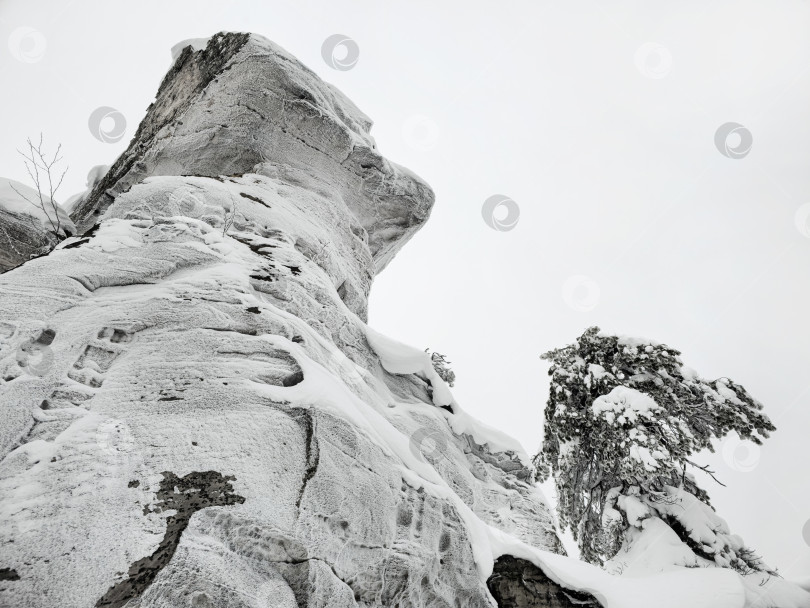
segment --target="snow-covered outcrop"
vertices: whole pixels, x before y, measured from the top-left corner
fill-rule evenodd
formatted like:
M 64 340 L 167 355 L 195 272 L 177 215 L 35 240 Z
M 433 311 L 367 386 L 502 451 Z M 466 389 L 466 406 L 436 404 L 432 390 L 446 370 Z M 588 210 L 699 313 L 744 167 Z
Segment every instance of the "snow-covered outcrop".
M 189 175 L 208 176 L 235 175 L 250 172 L 259 163 L 278 164 L 318 176 L 319 188 L 340 196 L 367 236 L 375 273 L 382 269 L 399 249 L 427 218 L 434 198 L 427 184 L 405 169 L 381 157 L 369 132 L 372 122 L 339 91 L 322 80 L 282 48 L 261 37 L 238 32 L 210 37 L 205 51 L 194 50 L 200 41 L 190 41 L 174 62 L 128 149 L 71 215 L 82 232 L 94 225 L 115 197 L 149 175 Z
M 428 217 L 434 197 L 424 181 L 381 157 L 368 134 L 371 122 L 342 95 L 277 46 L 253 34 L 222 34 L 180 52 L 128 150 L 75 206 L 73 217 L 83 235 L 65 240 L 54 251 L 0 276 L 0 544 L 0 605 L 33 607 L 216 607 L 502 606 L 744 607 L 746 593 L 735 572 L 719 569 L 683 569 L 636 579 L 616 576 L 564 555 L 546 501 L 529 480 L 528 457 L 514 441 L 465 414 L 422 351 L 382 336 L 366 325 L 367 298 L 373 278 Z
M 215 36 L 205 51 L 181 52 L 131 147 L 73 212 L 85 235 L 64 240 L 55 251 L 0 276 L 0 389 L 2 460 L 0 467 L 0 604 L 19 606 L 217 606 L 492 605 L 485 583 L 493 564 L 488 526 L 543 551 L 561 551 L 545 501 L 528 480 L 527 459 L 520 446 L 467 417 L 431 368 L 428 355 L 373 334 L 364 321 L 371 279 L 428 216 L 434 195 L 419 178 L 379 157 L 367 132 L 370 122 L 348 101 L 279 48 L 258 36 Z
M 53 206 L 48 196 L 41 200 L 38 192 L 32 188 L 14 180 L 0 178 L 0 273 L 5 272 L 35 257 L 46 254 L 64 237 L 74 234 L 76 229 L 69 217 L 58 205 Z

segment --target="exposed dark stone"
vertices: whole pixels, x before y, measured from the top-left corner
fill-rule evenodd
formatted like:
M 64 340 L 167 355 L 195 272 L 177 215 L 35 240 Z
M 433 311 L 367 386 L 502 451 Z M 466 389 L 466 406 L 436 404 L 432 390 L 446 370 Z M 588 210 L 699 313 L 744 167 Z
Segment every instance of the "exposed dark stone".
M 114 586 L 96 603 L 96 607 L 120 608 L 130 600 L 140 596 L 172 558 L 192 515 L 202 509 L 214 506 L 223 506 L 243 503 L 245 499 L 241 496 L 234 494 L 230 481 L 235 480 L 234 476 L 224 476 L 215 470 L 204 472 L 193 472 L 181 478 L 171 472 L 162 472 L 164 478 L 156 495 L 160 502 L 157 502 L 155 511 L 175 510 L 177 514 L 168 516 L 166 523 L 166 532 L 160 544 L 153 554 L 135 562 L 130 566 L 128 578 Z
M 506 555 L 499 558 L 495 563 L 493 573 L 487 581 L 487 587 L 500 608 L 570 608 L 597 607 L 602 606 L 592 595 L 564 588 L 547 577 L 540 568 L 525 560 Z
M 85 244 L 91 240 L 90 238 L 83 238 L 63 246 L 62 249 L 68 249 L 77 248 Z
M 242 192 L 240 192 L 240 196 L 253 201 L 259 203 L 268 208 L 270 208 L 270 206 L 259 198 L 255 196 Z
M 55 338 L 56 334 L 55 330 L 49 329 L 44 329 L 41 333 L 36 340 L 37 343 L 46 346 L 50 346 Z
M 13 581 L 20 580 L 20 577 L 16 570 L 9 568 L 0 568 L 0 581 Z
M 292 416 L 304 433 L 306 438 L 306 460 L 307 466 L 305 470 L 300 491 L 296 501 L 296 507 L 300 508 L 301 503 L 306 489 L 309 482 L 315 475 L 320 461 L 320 450 L 318 441 L 315 435 L 315 421 L 311 412 L 306 409 L 295 409 Z
M 286 377 L 282 381 L 282 385 L 285 387 L 291 387 L 296 385 L 303 381 L 304 377 L 303 372 L 299 370 L 293 373 Z

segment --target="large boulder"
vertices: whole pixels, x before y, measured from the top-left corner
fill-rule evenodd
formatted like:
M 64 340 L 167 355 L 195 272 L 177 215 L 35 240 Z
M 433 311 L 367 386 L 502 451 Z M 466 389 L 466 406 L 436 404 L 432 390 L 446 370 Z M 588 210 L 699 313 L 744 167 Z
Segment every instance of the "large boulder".
M 51 203 L 51 199 L 47 196 L 42 198 L 36 190 L 19 182 L 5 178 L 0 178 L 0 273 L 5 272 L 31 259 L 45 254 L 52 250 L 60 240 L 75 233 L 76 227 L 62 208 Z

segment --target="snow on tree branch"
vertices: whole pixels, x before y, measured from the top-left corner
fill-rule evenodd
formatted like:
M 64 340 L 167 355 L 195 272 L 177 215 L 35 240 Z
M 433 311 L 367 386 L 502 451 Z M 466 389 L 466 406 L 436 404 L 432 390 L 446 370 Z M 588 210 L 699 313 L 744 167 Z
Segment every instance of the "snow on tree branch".
M 592 326 L 573 344 L 542 355 L 550 363 L 551 389 L 545 412 L 545 433 L 542 451 L 534 459 L 537 479 L 544 480 L 553 475 L 559 496 L 558 507 L 561 526 L 570 528 L 585 560 L 600 564 L 613 557 L 628 540 L 628 530 L 643 528 L 643 521 L 655 516 L 668 524 L 697 557 L 741 572 L 769 570 L 756 555 L 728 532 L 725 522 L 713 513 L 707 493 L 697 485 L 689 469 L 707 470 L 692 463 L 690 457 L 704 449 L 713 451 L 712 440 L 721 438 L 732 432 L 759 445 L 775 429 L 759 402 L 741 386 L 726 378 L 706 380 L 682 363 L 679 350 L 651 341 L 608 335 Z

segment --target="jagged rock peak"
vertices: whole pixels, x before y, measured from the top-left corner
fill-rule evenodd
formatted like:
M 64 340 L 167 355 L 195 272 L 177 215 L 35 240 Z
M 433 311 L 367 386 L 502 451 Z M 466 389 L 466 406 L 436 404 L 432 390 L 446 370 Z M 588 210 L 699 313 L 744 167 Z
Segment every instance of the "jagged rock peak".
M 369 133 L 372 123 L 350 100 L 279 46 L 257 34 L 221 33 L 212 36 L 203 50 L 187 45 L 177 56 L 127 150 L 119 158 L 105 176 L 75 208 L 72 217 L 82 233 L 95 225 L 116 197 L 151 175 L 226 176 L 255 172 L 257 165 L 275 166 L 277 170 L 304 170 L 328 196 L 329 200 L 346 204 L 366 234 L 373 261 L 372 275 L 380 271 L 429 216 L 435 195 L 419 177 L 382 157 Z

